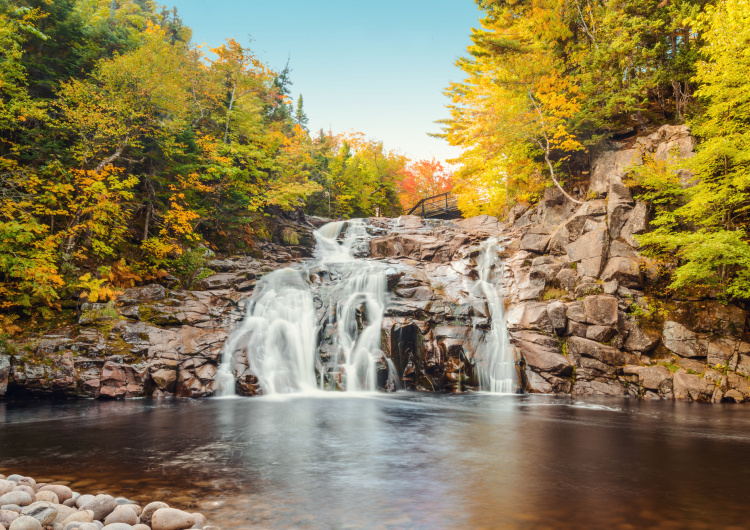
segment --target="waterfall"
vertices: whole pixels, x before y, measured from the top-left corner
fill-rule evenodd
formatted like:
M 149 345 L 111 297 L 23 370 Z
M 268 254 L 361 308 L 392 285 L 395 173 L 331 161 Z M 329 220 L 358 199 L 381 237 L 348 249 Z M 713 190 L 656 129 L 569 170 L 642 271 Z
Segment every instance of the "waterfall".
M 240 371 L 256 376 L 263 395 L 310 391 L 331 387 L 353 392 L 378 390 L 378 369 L 389 369 L 380 347 L 382 321 L 386 305 L 387 285 L 384 268 L 379 263 L 357 260 L 355 256 L 365 251 L 370 238 L 363 220 L 330 222 L 314 232 L 316 246 L 314 258 L 307 263 L 304 270 L 289 268 L 272 272 L 264 277 L 247 303 L 245 318 L 232 333 L 225 344 L 217 378 L 218 388 L 217 395 L 228 396 L 235 394 L 235 373 Z M 236 355 L 244 351 L 247 366 L 240 366 Z M 333 353 L 331 358 L 322 358 L 321 347 Z M 319 278 L 325 276 L 328 282 L 310 280 L 313 276 Z M 325 337 L 327 344 L 318 344 L 320 336 Z M 321 379 L 316 379 L 316 366 Z
M 233 360 L 235 352 L 244 347 L 249 372 L 256 376 L 264 394 L 286 393 L 316 390 L 315 365 L 317 350 L 315 340 L 316 334 L 315 313 L 311 291 L 301 272 L 288 268 L 271 272 L 262 279 L 247 305 L 245 318 L 227 341 L 223 350 L 221 364 L 217 378 L 221 395 L 228 396 L 235 393 Z
M 487 301 L 490 314 L 490 330 L 485 336 L 477 351 L 479 384 L 480 390 L 495 393 L 515 393 L 518 388 L 514 355 L 507 328 L 505 314 L 505 299 L 500 293 L 501 281 L 493 281 L 493 268 L 498 268 L 497 278 L 502 279 L 502 264 L 498 258 L 498 242 L 496 238 L 490 238 L 481 244 L 482 252 L 477 261 L 479 277 L 475 287 L 483 294 Z

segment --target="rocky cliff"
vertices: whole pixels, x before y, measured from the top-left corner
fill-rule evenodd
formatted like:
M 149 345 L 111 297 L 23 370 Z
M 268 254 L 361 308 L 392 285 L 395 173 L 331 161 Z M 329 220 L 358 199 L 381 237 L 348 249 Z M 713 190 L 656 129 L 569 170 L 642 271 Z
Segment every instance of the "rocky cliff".
M 644 155 L 691 157 L 694 143 L 686 128 L 665 126 L 649 136 L 606 144 L 593 156 L 589 188 L 576 189 L 582 204 L 570 200 L 553 187 L 534 208 L 518 204 L 504 223 L 486 215 L 460 221 L 426 221 L 414 216 L 366 221 L 369 242 L 362 255 L 386 265 L 389 295 L 382 327 L 382 351 L 399 377 L 381 382 L 384 389 L 403 388 L 427 391 L 462 391 L 476 388 L 480 347 L 492 325 L 487 298 L 477 289 L 481 254 L 490 248 L 498 259 L 492 278 L 506 299 L 507 326 L 514 349 L 520 387 L 529 392 L 740 402 L 750 399 L 750 336 L 746 309 L 686 293 L 669 299 L 660 298 L 660 269 L 639 253 L 636 236 L 649 229 L 649 207 L 635 200 L 623 182 L 628 166 L 641 163 Z M 114 305 L 84 306 L 77 326 L 8 346 L 0 357 L 0 393 L 114 398 L 171 395 L 197 397 L 213 395 L 220 353 L 227 335 L 243 315 L 244 303 L 261 275 L 310 254 L 305 248 L 291 249 L 270 245 L 263 261 L 246 257 L 213 261 L 210 267 L 218 273 L 202 281 L 197 290 L 183 291 L 152 285 L 126 290 Z M 240 372 L 239 392 L 254 393 L 252 375 Z M 324 281 L 324 271 L 311 272 L 311 281 Z M 306 220 L 300 230 L 308 236 L 312 226 Z

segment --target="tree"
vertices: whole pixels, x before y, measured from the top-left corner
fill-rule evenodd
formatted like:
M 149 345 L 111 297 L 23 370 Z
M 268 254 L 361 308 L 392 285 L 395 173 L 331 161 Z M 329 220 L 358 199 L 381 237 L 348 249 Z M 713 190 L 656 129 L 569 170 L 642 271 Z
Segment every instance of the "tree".
M 301 93 L 298 98 L 294 122 L 308 132 L 307 125 L 309 120 L 304 110 L 303 97 Z
M 444 167 L 442 163 L 433 158 L 432 160 L 422 160 L 410 163 L 405 170 L 403 178 L 398 185 L 400 202 L 405 210 L 413 206 L 421 199 L 447 192 L 453 188 L 453 174 Z

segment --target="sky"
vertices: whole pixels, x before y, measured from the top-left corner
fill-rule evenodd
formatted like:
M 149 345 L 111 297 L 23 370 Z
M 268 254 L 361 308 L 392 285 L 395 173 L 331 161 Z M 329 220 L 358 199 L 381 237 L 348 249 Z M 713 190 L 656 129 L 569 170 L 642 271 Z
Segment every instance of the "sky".
M 249 47 L 270 67 L 280 72 L 289 60 L 294 100 L 302 93 L 310 130 L 329 129 L 336 133 L 362 131 L 368 138 L 382 140 L 387 149 L 397 151 L 415 160 L 436 158 L 439 162 L 457 156 L 460 151 L 443 140 L 429 137 L 427 133 L 440 132 L 440 126 L 434 122 L 449 116 L 445 106 L 450 100 L 442 94 L 450 82 L 463 80 L 462 72 L 455 66 L 455 60 L 466 54 L 471 28 L 478 26 L 480 12 L 473 0 L 286 0 L 282 2 L 251 0 L 171 0 L 183 20 L 193 31 L 193 42 L 217 46 L 230 37 Z

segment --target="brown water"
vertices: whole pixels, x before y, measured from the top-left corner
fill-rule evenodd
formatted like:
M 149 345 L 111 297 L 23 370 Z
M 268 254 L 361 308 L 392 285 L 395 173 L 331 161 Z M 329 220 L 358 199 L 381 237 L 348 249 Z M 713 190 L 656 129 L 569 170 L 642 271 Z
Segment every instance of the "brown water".
M 102 491 L 139 500 L 164 500 L 175 506 L 204 512 L 212 523 L 225 528 L 659 528 L 750 528 L 750 407 L 619 400 L 585 401 L 538 396 L 442 395 L 399 393 L 395 395 L 302 397 L 274 400 L 259 398 L 220 400 L 39 403 L 0 403 L 0 473 L 17 473 L 69 482 L 77 491 L 92 493 Z

